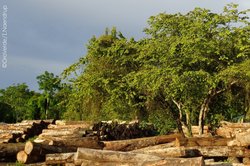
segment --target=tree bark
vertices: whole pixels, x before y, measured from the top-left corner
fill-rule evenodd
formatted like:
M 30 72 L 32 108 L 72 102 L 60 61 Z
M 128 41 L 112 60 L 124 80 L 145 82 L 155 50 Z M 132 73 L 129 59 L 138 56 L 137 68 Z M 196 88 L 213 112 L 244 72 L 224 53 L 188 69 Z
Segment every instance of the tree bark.
M 59 153 L 57 154 L 47 154 L 46 157 L 46 161 L 45 163 L 50 165 L 50 164 L 54 165 L 55 164 L 60 164 L 73 163 L 74 161 L 75 153 Z
M 20 160 L 17 160 L 25 164 L 30 163 L 36 162 L 45 161 L 45 155 L 48 154 L 59 153 L 76 152 L 77 150 L 77 148 L 75 147 L 65 147 L 53 146 L 44 144 L 34 143 L 36 142 L 27 141 L 24 148 L 24 152 L 19 152 L 21 153 L 20 156 L 26 156 L 25 158 L 27 158 L 24 160 L 20 158 Z
M 67 139 L 57 140 L 53 140 L 49 142 L 49 145 L 59 146 L 66 147 L 80 147 L 96 149 L 103 149 L 104 145 L 102 142 L 99 142 L 98 137 L 80 137 L 82 138 Z
M 148 161 L 155 161 L 163 159 L 161 157 L 144 154 L 140 154 L 128 152 L 121 152 L 106 150 L 98 150 L 83 148 L 78 148 L 77 152 L 75 156 L 75 161 L 74 161 L 76 165 L 81 165 L 84 160 L 90 161 L 93 162 L 101 163 L 101 165 L 109 162 L 119 164 L 124 164 L 141 165 L 139 164 Z
M 166 143 L 170 142 L 175 141 L 176 138 L 182 138 L 182 135 L 180 134 L 174 134 L 170 135 L 166 135 L 151 137 L 140 138 L 127 140 L 113 141 L 104 141 L 104 149 L 107 150 L 124 151 L 129 151 L 142 148 L 144 147 L 151 146 L 159 144 Z
M 182 146 L 178 147 L 162 148 L 159 149 L 152 147 L 152 149 L 148 148 L 147 150 L 140 150 L 133 151 L 133 152 L 153 155 L 161 157 L 195 157 L 199 156 L 208 157 L 250 157 L 250 150 L 244 147 L 239 147 L 219 146 L 197 146 L 187 147 Z
M 112 161 L 107 162 L 95 161 L 87 160 L 81 159 L 83 160 L 78 160 L 78 163 L 75 163 L 75 165 L 88 166 L 96 165 L 107 166 L 115 166 L 119 165 L 134 166 L 142 165 L 145 166 L 178 166 L 176 165 L 181 166 L 205 166 L 204 161 L 202 157 L 197 157 L 195 158 L 172 158 L 162 159 L 154 161 L 150 161 L 132 162 L 127 161 L 125 162 L 110 162 Z
M 205 166 L 205 165 L 203 157 L 195 157 L 193 158 L 167 158 L 162 160 L 146 162 L 145 161 L 144 166 Z
M 24 149 L 25 144 L 23 143 L 8 143 L 6 144 L 0 144 L 0 160 L 1 162 L 5 161 L 10 162 L 15 162 L 16 160 L 16 156 L 18 152 Z

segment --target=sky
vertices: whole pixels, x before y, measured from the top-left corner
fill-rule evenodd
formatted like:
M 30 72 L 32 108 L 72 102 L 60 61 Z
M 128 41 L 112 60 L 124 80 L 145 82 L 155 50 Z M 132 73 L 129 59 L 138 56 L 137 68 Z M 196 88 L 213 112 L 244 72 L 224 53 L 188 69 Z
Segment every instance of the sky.
M 0 19 L 1 33 L 3 33 L 3 29 L 7 29 L 7 43 L 3 35 L 0 36 L 1 43 L 0 52 L 0 89 L 5 88 L 11 85 L 19 83 L 26 83 L 31 90 L 38 90 L 38 86 L 36 77 L 46 71 L 59 75 L 64 69 L 78 60 L 82 56 L 86 55 L 86 45 L 88 41 L 93 35 L 98 36 L 104 33 L 106 27 L 110 28 L 115 27 L 124 34 L 128 38 L 133 37 L 137 39 L 145 37 L 143 30 L 147 25 L 147 21 L 150 16 L 158 14 L 162 12 L 171 13 L 185 13 L 192 10 L 196 7 L 207 8 L 214 12 L 221 12 L 226 4 L 233 3 L 239 4 L 239 9 L 250 9 L 250 1 L 246 0 L 0 0 Z M 6 68 L 2 67 L 3 59 L 8 62 Z

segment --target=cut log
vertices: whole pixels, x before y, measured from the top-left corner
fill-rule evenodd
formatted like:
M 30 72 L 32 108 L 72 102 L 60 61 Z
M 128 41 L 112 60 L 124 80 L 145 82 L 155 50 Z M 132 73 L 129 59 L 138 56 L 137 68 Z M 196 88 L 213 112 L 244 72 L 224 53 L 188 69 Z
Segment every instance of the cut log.
M 6 144 L 0 144 L 0 161 L 3 162 L 3 161 L 14 162 L 16 161 L 16 156 L 18 152 L 24 149 L 25 144 L 21 143 L 10 143 Z
M 247 129 L 238 128 L 222 127 L 218 127 L 220 128 L 216 129 L 215 134 L 216 132 L 216 135 L 227 138 L 233 138 L 239 133 L 245 132 Z
M 98 150 L 83 148 L 78 148 L 77 152 L 74 159 L 75 165 L 80 165 L 85 161 L 95 162 L 104 164 L 108 162 L 119 164 L 125 163 L 127 164 L 128 163 L 136 165 L 139 165 L 144 162 L 149 161 L 156 161 L 162 159 L 161 157 L 150 155 L 144 154 L 140 154 L 128 152 L 121 152 L 106 150 Z
M 180 147 L 160 148 L 156 149 L 153 145 L 151 148 L 149 146 L 146 150 L 144 149 L 140 149 L 132 151 L 132 152 L 137 153 L 149 154 L 154 155 L 161 157 L 196 157 L 200 156 L 207 157 L 250 157 L 250 150 L 246 148 L 242 147 L 238 147 L 218 146 L 204 146 L 184 147 Z
M 246 147 L 250 145 L 250 131 L 248 130 L 247 132 L 241 133 L 237 133 L 236 136 L 235 141 L 237 146 L 245 146 Z
M 69 121 L 61 120 L 57 120 L 56 119 L 55 124 L 59 126 L 60 125 L 76 125 L 89 126 L 89 127 L 93 125 L 93 123 L 89 121 Z
M 70 147 L 80 147 L 96 149 L 103 149 L 104 145 L 103 143 L 98 141 L 98 137 L 83 137 L 81 138 L 68 139 L 58 140 L 53 140 L 49 142 L 49 145 L 59 146 Z
M 26 142 L 24 150 L 28 155 L 39 155 L 37 154 L 43 155 L 53 153 L 60 153 L 73 152 L 77 150 L 75 147 L 62 147 L 54 146 L 43 144 L 36 143 L 34 142 L 29 141 L 27 142 Z
M 250 123 L 234 123 L 225 121 L 221 121 L 220 124 L 222 127 L 238 128 L 245 128 L 250 129 Z
M 159 144 L 168 143 L 176 140 L 176 138 L 182 138 L 181 134 L 174 134 L 170 135 L 166 135 L 151 137 L 140 138 L 127 140 L 113 141 L 104 141 L 104 150 L 108 150 L 123 151 L 129 151 L 142 148 Z
M 73 163 L 74 161 L 74 159 L 75 153 L 59 153 L 57 154 L 47 154 L 46 157 L 46 164 L 60 164 Z
M 176 142 L 177 141 L 179 142 L 179 146 L 184 146 L 188 147 L 197 146 L 227 146 L 228 142 L 233 140 L 230 138 L 226 138 L 210 137 L 194 137 L 190 138 L 177 138 Z
M 82 160 L 78 163 L 82 163 L 81 166 L 91 166 L 95 165 L 108 166 L 116 166 L 120 165 L 127 166 L 205 166 L 204 161 L 202 157 L 199 157 L 195 158 L 170 158 L 154 161 L 149 161 L 132 163 L 127 161 L 128 162 L 102 162 L 98 161 Z
M 163 144 L 163 146 L 159 145 L 144 148 L 131 151 L 131 152 L 136 153 L 146 154 L 158 156 L 163 158 L 174 157 L 196 157 L 201 156 L 200 151 L 194 148 L 178 147 L 168 147 L 168 144 L 166 147 L 166 144 Z
M 24 164 L 32 163 L 43 160 L 43 158 L 42 160 L 43 156 L 36 155 L 32 156 L 28 155 L 25 151 L 19 151 L 17 154 L 17 161 Z
M 118 152 L 106 150 L 95 150 L 89 149 L 79 148 L 76 154 L 74 162 L 75 162 L 75 165 L 80 165 L 84 166 L 88 165 L 88 166 L 92 165 L 113 166 L 119 165 L 134 166 L 142 165 L 145 166 L 159 166 L 168 165 L 173 166 L 180 165 L 187 166 L 187 165 L 194 166 L 192 165 L 202 166 L 204 165 L 204 161 L 202 157 L 183 159 L 185 158 L 169 158 L 165 159 L 150 155 L 137 154 L 129 152 Z
M 205 166 L 204 160 L 203 157 L 197 157 L 193 158 L 169 158 L 157 161 L 146 162 L 142 164 L 144 165 L 142 166 Z
M 48 129 L 52 130 L 56 130 L 69 129 L 78 129 L 76 128 L 88 130 L 91 128 L 91 125 L 80 124 L 72 125 L 58 125 L 50 124 L 48 127 Z
M 24 149 L 25 154 L 27 155 L 27 159 L 23 161 L 22 159 L 19 161 L 25 164 L 30 163 L 36 162 L 45 161 L 45 155 L 48 154 L 59 153 L 76 152 L 77 150 L 77 148 L 75 147 L 62 147 L 54 146 L 43 144 L 36 143 L 34 142 L 29 141 L 27 142 L 26 143 Z M 23 153 L 20 155 L 24 155 Z

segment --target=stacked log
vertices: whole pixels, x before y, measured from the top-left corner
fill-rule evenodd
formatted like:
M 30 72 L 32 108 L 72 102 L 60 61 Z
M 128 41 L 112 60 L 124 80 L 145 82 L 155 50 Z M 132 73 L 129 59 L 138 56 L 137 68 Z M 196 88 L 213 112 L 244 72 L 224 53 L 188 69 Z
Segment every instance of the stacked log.
M 37 139 L 33 142 L 28 141 L 23 148 L 18 152 L 17 157 L 18 161 L 25 164 L 30 163 L 43 162 L 44 165 L 86 165 L 126 165 L 130 166 L 141 165 L 155 166 L 166 165 L 204 165 L 204 159 L 209 159 L 213 158 L 216 160 L 221 159 L 233 162 L 242 162 L 246 164 L 250 164 L 250 130 L 247 130 L 248 124 L 241 125 L 227 122 L 222 122 L 229 128 L 244 128 L 244 132 L 235 133 L 235 136 L 230 138 L 218 136 L 208 137 L 198 137 L 186 138 L 177 133 L 173 134 L 157 136 L 151 136 L 150 132 L 155 132 L 154 128 L 140 128 L 139 122 L 129 123 L 107 122 L 102 122 L 94 124 L 87 122 L 73 122 L 59 121 L 55 124 L 49 124 L 48 129 L 44 129 Z M 205 165 L 222 165 L 225 163 L 210 162 Z M 5 134 L 5 138 L 11 135 Z M 103 140 L 102 136 L 107 136 Z M 141 136 L 145 138 L 136 138 Z M 119 136 L 112 136 L 116 134 Z M 141 133 L 143 131 L 146 133 Z
M 227 138 L 235 138 L 235 137 L 238 133 L 242 133 L 248 131 L 246 130 L 250 129 L 250 123 L 233 123 L 225 121 L 223 121 L 220 123 L 220 127 L 216 130 L 216 135 L 221 136 Z
M 199 132 L 199 126 L 193 126 L 191 127 L 192 131 L 193 137 L 200 137 Z M 211 135 L 209 129 L 209 127 L 208 126 L 204 126 L 203 130 L 203 134 L 202 137 L 210 137 Z M 183 126 L 182 128 L 185 135 L 188 135 L 188 131 L 186 127 Z
M 83 148 L 78 148 L 77 152 L 75 153 L 67 153 L 54 155 L 47 155 L 46 158 L 46 164 L 63 164 L 68 165 L 70 164 L 78 166 L 85 166 L 100 165 L 104 166 L 117 165 L 138 166 L 142 165 L 147 166 L 159 166 L 168 165 L 172 166 L 179 165 L 183 166 L 190 165 L 204 166 L 204 161 L 202 157 L 190 158 L 162 158 L 157 156 L 130 152 L 121 152 L 106 150 L 98 150 Z
M 170 135 L 166 135 L 150 137 L 141 138 L 125 140 L 111 141 L 104 141 L 104 149 L 106 150 L 123 151 L 129 151 L 137 149 L 139 149 L 150 146 L 167 143 L 172 142 L 176 140 L 176 138 L 180 138 L 183 136 L 180 134 L 172 134 Z
M 25 143 L 9 143 L 7 144 L 0 144 L 0 162 L 15 162 L 16 160 L 16 156 L 19 151 L 23 150 L 25 145 L 23 144 Z
M 56 125 L 52 124 L 48 126 L 48 129 L 44 129 L 42 132 L 35 141 L 35 142 L 39 143 L 43 142 L 44 144 L 45 142 L 48 144 L 66 144 L 64 145 L 75 144 L 76 146 L 80 146 L 79 143 L 79 141 L 83 141 L 82 145 L 83 144 L 87 140 L 88 144 L 91 139 L 97 141 L 96 137 L 91 138 L 89 139 L 83 137 L 86 135 L 86 131 L 89 130 L 92 125 L 91 123 L 86 122 L 82 122 L 82 125 L 80 122 L 76 121 L 64 122 L 66 121 L 56 121 Z
M 94 134 L 95 132 L 99 138 L 104 141 L 118 140 L 122 140 L 129 139 L 146 137 L 158 135 L 156 130 L 152 124 L 146 124 L 142 127 L 140 123 L 138 122 L 129 122 L 131 123 L 112 121 L 101 121 L 101 122 L 94 124 L 92 129 Z
M 60 153 L 73 152 L 77 150 L 77 148 L 73 147 L 69 147 L 63 146 L 63 147 L 47 145 L 48 144 L 42 144 L 29 141 L 25 144 L 24 150 L 18 152 L 17 155 L 17 159 L 20 163 L 24 163 L 25 164 L 38 162 L 43 161 L 45 161 L 45 158 L 46 154 L 56 153 Z
M 47 128 L 50 123 L 52 122 L 48 121 L 38 120 L 33 120 L 27 121 L 28 120 L 24 121 L 20 122 L 22 123 L 10 124 L 1 124 L 0 127 L 0 143 L 9 143 L 24 142 L 28 139 L 40 134 L 41 133 L 43 129 Z

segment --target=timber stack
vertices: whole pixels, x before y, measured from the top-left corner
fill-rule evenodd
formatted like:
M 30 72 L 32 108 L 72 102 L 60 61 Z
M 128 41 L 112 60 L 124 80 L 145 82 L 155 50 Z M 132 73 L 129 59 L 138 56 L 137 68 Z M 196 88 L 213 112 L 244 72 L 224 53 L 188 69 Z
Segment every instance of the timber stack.
M 155 136 L 149 135 L 140 137 L 140 134 L 130 135 L 127 137 L 106 137 L 110 139 L 101 139 L 101 130 L 106 135 L 120 125 L 129 128 L 129 123 L 107 122 L 101 122 L 94 124 L 90 122 L 73 122 L 57 121 L 56 124 L 51 124 L 40 134 L 36 140 L 27 142 L 24 144 L 19 144 L 14 151 L 12 146 L 13 152 L 18 150 L 17 157 L 18 161 L 25 164 L 36 164 L 40 161 L 39 165 L 74 165 L 78 166 L 107 165 L 112 165 L 117 166 L 122 165 L 135 166 L 139 165 L 148 166 L 180 165 L 182 166 L 201 165 L 199 166 L 208 165 L 250 165 L 250 128 L 238 133 L 233 137 L 212 136 L 196 137 L 184 137 L 178 133 L 174 133 L 166 135 Z M 223 122 L 225 124 L 235 126 L 245 126 L 246 129 L 249 124 L 243 123 L 239 124 L 235 123 Z M 0 147 L 0 158 L 4 156 L 6 147 Z M 138 122 L 133 122 L 133 125 L 138 127 Z M 122 134 L 118 129 L 115 134 Z M 229 163 L 223 163 L 226 159 Z M 110 126 L 115 127 L 110 129 Z
M 26 120 L 19 123 L 13 124 L 9 124 L 1 123 L 0 126 L 0 161 L 3 162 L 15 162 L 17 153 L 23 149 L 24 149 L 25 144 L 23 142 L 27 141 L 29 139 L 42 133 L 42 130 L 47 128 L 49 124 L 53 123 L 53 120 L 45 120 L 47 121 L 41 120 Z
M 217 135 L 228 138 L 232 138 L 236 137 L 237 134 L 246 132 L 246 131 L 250 129 L 250 123 L 233 123 L 225 121 L 221 121 L 220 123 L 220 127 L 216 130 L 216 135 Z
M 146 124 L 141 125 L 138 121 L 135 121 L 127 123 L 125 121 L 121 122 L 115 121 L 102 121 L 93 125 L 92 132 L 95 134 L 103 141 L 122 140 L 129 139 L 146 137 L 158 135 L 157 131 L 153 125 L 148 123 Z
M 6 124 L 4 123 L 0 124 L 0 143 L 11 143 L 24 142 L 30 138 L 31 138 L 42 133 L 42 130 L 47 128 L 49 124 L 53 123 L 53 120 L 45 120 L 47 121 L 41 120 L 25 120 L 20 123 L 12 124 Z

